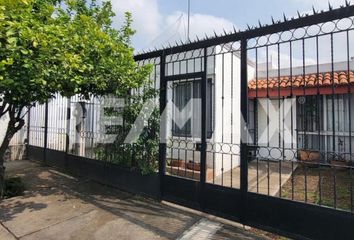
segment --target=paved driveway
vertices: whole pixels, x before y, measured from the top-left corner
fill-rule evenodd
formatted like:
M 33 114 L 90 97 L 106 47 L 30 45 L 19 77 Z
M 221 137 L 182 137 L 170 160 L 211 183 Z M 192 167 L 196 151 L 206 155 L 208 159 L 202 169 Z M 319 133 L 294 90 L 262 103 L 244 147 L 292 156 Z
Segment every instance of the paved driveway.
M 258 236 L 251 232 L 238 227 L 224 224 L 218 221 L 209 219 L 193 213 L 174 208 L 170 206 L 136 196 L 110 188 L 82 179 L 77 179 L 47 167 L 42 167 L 35 163 L 24 161 L 20 162 L 12 162 L 7 168 L 7 174 L 23 176 L 27 190 L 24 196 L 3 200 L 0 204 L 0 240 L 27 239 L 58 239 L 62 240 L 99 239 L 105 240 L 116 239 L 131 239 L 136 240 L 151 239 L 266 239 L 265 235 Z

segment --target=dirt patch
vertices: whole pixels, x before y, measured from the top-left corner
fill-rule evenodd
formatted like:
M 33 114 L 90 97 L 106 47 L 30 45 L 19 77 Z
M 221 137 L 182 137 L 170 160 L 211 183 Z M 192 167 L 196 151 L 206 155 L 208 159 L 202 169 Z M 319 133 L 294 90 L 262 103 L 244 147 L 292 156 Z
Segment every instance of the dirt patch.
M 353 210 L 353 198 L 354 176 L 354 171 L 347 170 L 343 171 L 328 167 L 309 167 L 301 164 L 294 172 L 291 177 L 283 186 L 281 191 L 283 198 L 289 199 L 297 201 L 321 205 L 344 210 L 351 211 Z

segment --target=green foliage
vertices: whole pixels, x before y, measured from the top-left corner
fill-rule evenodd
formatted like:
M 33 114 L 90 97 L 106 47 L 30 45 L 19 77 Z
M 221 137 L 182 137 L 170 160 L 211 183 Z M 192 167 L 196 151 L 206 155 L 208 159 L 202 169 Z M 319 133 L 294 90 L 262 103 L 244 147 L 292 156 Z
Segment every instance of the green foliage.
M 146 84 L 148 75 L 151 70 L 150 66 L 139 67 L 134 60 L 134 50 L 131 45 L 130 39 L 134 32 L 131 27 L 132 17 L 128 12 L 125 16 L 125 24 L 118 30 L 111 27 L 114 15 L 110 1 L 82 0 L 0 0 L 0 119 L 7 115 L 10 119 L 5 139 L 0 146 L 0 168 L 3 164 L 2 157 L 13 135 L 25 125 L 23 112 L 25 108 L 46 102 L 57 93 L 67 97 L 78 95 L 87 99 L 94 96 L 114 95 L 120 97 L 125 96 L 129 90 L 139 88 Z M 0 175 L 0 187 L 4 178 Z
M 24 184 L 21 178 L 19 177 L 13 177 L 15 178 L 10 178 L 5 180 L 5 187 L 4 196 L 5 198 L 9 198 L 23 195 L 25 188 Z
M 110 1 L 104 2 L 93 0 L 0 0 L 0 119 L 6 113 L 10 114 L 13 131 L 9 133 L 10 137 L 24 125 L 23 119 L 19 127 L 15 125 L 24 117 L 19 114 L 23 108 L 45 102 L 57 93 L 67 97 L 75 95 L 80 95 L 88 99 L 92 96 L 114 95 L 118 97 L 126 97 L 129 103 L 122 113 L 126 123 L 122 132 L 126 135 L 119 135 L 115 143 L 110 146 L 99 146 L 96 150 L 97 158 L 109 160 L 125 167 L 136 168 L 145 174 L 155 171 L 158 141 L 158 120 L 151 120 L 136 144 L 128 146 L 122 143 L 133 124 L 141 109 L 145 100 L 156 94 L 150 89 L 140 96 L 127 97 L 128 92 L 132 89 L 138 89 L 148 85 L 147 77 L 151 70 L 150 66 L 139 67 L 134 60 L 134 53 L 130 39 L 134 32 L 131 27 L 133 17 L 127 12 L 125 16 L 125 23 L 119 31 L 111 27 L 114 15 Z M 106 109 L 106 114 L 110 115 L 115 114 L 113 109 Z
M 115 115 L 120 114 L 124 120 L 124 124 L 117 133 L 115 143 L 98 146 L 95 150 L 96 158 L 104 161 L 108 161 L 123 167 L 139 171 L 144 175 L 155 173 L 157 169 L 159 142 L 159 128 L 160 122 L 159 110 L 155 109 L 152 114 L 148 119 L 147 123 L 137 141 L 133 144 L 125 144 L 124 141 L 131 129 L 135 127 L 134 122 L 143 109 L 144 104 L 147 100 L 155 98 L 158 94 L 157 90 L 146 86 L 142 93 L 136 93 L 126 98 L 127 105 L 123 109 L 121 113 L 114 113 L 111 108 L 110 111 L 105 111 L 109 115 Z
M 78 94 L 86 97 L 109 94 L 124 95 L 128 89 L 140 87 L 144 82 L 149 71 L 149 67 L 139 67 L 134 61 L 130 38 L 135 33 L 131 28 L 132 16 L 127 12 L 125 25 L 119 30 L 111 28 L 113 14 L 110 1 L 98 5 L 95 0 L 90 1 L 84 0 L 0 0 L 0 104 L 18 108 L 44 102 L 58 93 L 67 96 Z

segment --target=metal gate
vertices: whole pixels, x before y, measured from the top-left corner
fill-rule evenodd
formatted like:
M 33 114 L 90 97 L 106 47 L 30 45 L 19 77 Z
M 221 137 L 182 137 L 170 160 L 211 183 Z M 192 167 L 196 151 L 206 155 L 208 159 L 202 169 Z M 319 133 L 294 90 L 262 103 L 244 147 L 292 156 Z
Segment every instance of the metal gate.
M 296 18 L 273 21 L 272 25 L 265 25 L 210 38 L 146 53 L 136 56 L 137 61 L 152 58 L 160 58 L 160 107 L 164 136 L 160 146 L 159 172 L 163 199 L 252 225 L 285 233 L 296 238 L 308 237 L 318 239 L 351 239 L 351 234 L 346 230 L 354 224 L 353 207 L 353 157 L 351 121 L 353 112 L 351 100 L 353 91 L 354 67 L 351 56 L 354 42 L 353 27 L 354 6 L 348 6 L 326 12 L 314 11 L 312 15 L 300 15 Z M 334 229 L 332 224 L 341 222 Z M 338 165 L 343 161 L 347 165 Z
M 161 75 L 162 99 L 165 99 L 162 109 L 162 121 L 165 134 L 162 150 L 165 154 L 163 164 L 162 194 L 164 199 L 202 210 L 218 211 L 230 214 L 237 219 L 241 219 L 242 201 L 240 178 L 240 171 L 233 171 L 234 167 L 240 168 L 240 145 L 241 113 L 232 114 L 240 110 L 239 106 L 241 93 L 239 84 L 228 81 L 237 75 L 240 76 L 241 63 L 239 59 L 241 45 L 232 45 L 203 48 L 177 54 L 165 55 L 166 66 L 160 68 L 164 71 Z M 221 77 L 216 75 L 216 62 L 220 62 L 223 68 L 229 65 L 231 75 Z M 223 59 L 219 59 L 219 52 L 224 53 Z M 229 63 L 224 62 L 228 56 Z
M 201 199 L 199 194 L 203 191 L 201 182 L 205 181 L 205 171 L 201 171 L 203 165 L 205 165 L 205 142 L 206 128 L 202 126 L 203 116 L 202 108 L 205 108 L 206 94 L 202 94 L 205 83 L 204 72 L 199 73 L 176 75 L 172 75 L 165 78 L 167 84 L 166 89 L 167 103 L 168 107 L 165 109 L 167 137 L 166 140 L 167 147 L 166 152 L 166 175 L 164 181 L 164 192 L 167 197 L 189 200 L 196 203 L 200 203 Z M 176 187 L 181 185 L 182 188 Z

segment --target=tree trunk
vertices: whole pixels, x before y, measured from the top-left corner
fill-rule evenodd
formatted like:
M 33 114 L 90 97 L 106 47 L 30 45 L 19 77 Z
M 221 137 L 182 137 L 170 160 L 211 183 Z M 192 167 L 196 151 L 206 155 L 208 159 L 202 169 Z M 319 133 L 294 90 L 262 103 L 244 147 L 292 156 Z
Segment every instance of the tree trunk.
M 15 120 L 16 118 L 12 115 L 10 115 L 10 120 L 7 127 L 5 136 L 3 142 L 1 143 L 0 150 L 0 199 L 2 199 L 4 194 L 5 182 L 5 172 L 4 161 L 6 150 L 8 149 L 10 142 L 12 138 L 15 134 L 18 131 L 23 127 L 25 123 L 23 119 L 19 119 Z M 17 127 L 16 123 L 18 123 Z
M 0 147 L 0 198 L 1 200 L 4 194 L 5 182 L 5 173 L 4 160 L 6 151 L 10 143 L 13 134 L 11 134 L 11 130 L 9 128 L 10 123 L 9 122 L 5 136 L 5 137 Z

